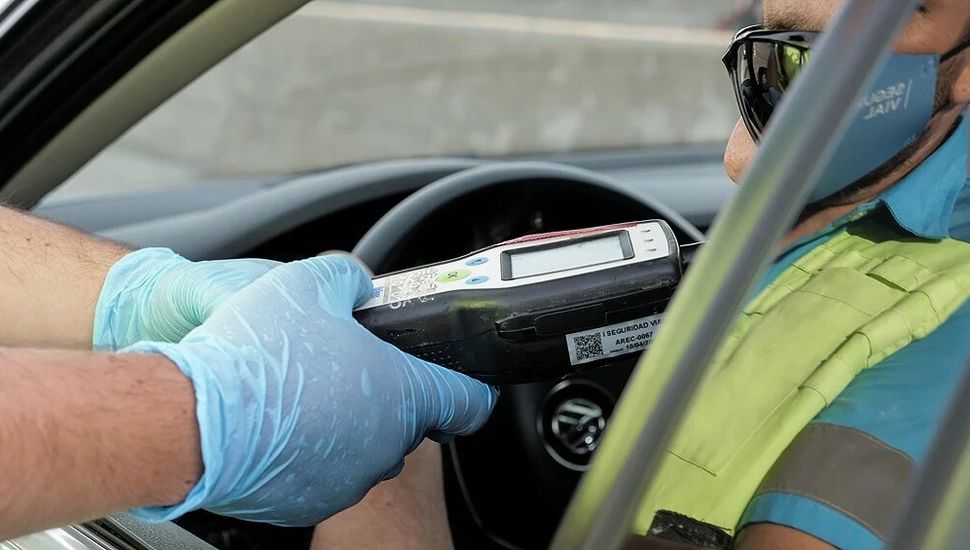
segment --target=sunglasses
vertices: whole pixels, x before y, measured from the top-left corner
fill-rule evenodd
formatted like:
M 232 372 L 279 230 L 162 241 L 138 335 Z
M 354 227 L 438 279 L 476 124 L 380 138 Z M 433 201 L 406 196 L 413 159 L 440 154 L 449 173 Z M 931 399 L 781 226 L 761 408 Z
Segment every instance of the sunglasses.
M 747 129 L 756 143 L 760 141 L 768 121 L 789 87 L 811 58 L 811 48 L 821 34 L 816 32 L 767 30 L 757 24 L 738 31 L 722 60 L 732 80 L 735 94 L 741 115 Z M 970 38 L 966 38 L 939 58 L 941 63 L 960 53 L 970 45 Z
M 755 142 L 759 142 L 769 119 L 796 76 L 808 62 L 811 56 L 811 47 L 820 35 L 815 32 L 766 30 L 756 25 L 742 29 L 737 33 L 722 60 L 732 80 L 735 94 L 744 123 Z

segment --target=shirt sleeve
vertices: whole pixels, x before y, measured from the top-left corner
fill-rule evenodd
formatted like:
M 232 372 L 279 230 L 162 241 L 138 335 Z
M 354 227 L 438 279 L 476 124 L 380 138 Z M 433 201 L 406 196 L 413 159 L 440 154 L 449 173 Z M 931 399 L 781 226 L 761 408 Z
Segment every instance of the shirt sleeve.
M 879 364 L 859 374 L 833 403 L 819 414 L 795 439 L 768 474 L 740 520 L 739 530 L 750 524 L 766 522 L 788 526 L 811 535 L 840 548 L 858 549 L 882 548 L 894 529 L 894 519 L 916 479 L 919 466 L 924 460 L 970 357 L 970 305 L 968 301 L 934 332 L 902 349 Z

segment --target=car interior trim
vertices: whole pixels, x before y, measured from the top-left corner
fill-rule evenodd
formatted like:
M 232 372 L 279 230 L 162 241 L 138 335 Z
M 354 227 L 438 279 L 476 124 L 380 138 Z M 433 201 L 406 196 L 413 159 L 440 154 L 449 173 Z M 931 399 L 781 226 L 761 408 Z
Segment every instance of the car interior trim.
M 145 115 L 222 59 L 304 4 L 307 0 L 281 0 L 270 2 L 259 0 L 221 0 L 161 44 L 70 122 L 6 182 L 0 193 L 0 200 L 26 207 L 32 206 L 45 194 L 66 179 Z

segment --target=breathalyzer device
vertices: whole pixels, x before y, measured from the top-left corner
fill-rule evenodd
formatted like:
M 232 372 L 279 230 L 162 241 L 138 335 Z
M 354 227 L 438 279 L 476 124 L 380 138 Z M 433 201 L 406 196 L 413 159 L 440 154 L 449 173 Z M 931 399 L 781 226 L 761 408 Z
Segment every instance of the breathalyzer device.
M 654 220 L 571 231 L 533 235 L 484 248 L 460 258 L 376 277 L 372 298 L 355 310 L 354 318 L 380 338 L 413 355 L 493 384 L 509 384 L 551 380 L 585 369 L 631 359 L 650 344 L 662 322 L 662 314 L 683 273 L 688 246 L 683 253 L 668 223 Z

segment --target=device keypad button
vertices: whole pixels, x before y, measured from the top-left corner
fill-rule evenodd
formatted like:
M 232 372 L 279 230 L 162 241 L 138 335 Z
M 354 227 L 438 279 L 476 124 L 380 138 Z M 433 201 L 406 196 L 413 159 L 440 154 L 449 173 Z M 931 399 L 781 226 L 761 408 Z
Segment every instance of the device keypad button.
M 451 270 L 445 271 L 438 276 L 437 281 L 441 283 L 448 283 L 457 282 L 465 279 L 471 275 L 471 271 L 466 269 L 455 269 Z

